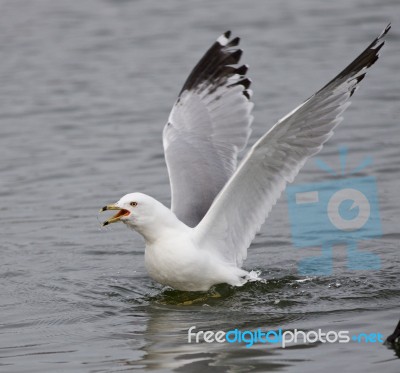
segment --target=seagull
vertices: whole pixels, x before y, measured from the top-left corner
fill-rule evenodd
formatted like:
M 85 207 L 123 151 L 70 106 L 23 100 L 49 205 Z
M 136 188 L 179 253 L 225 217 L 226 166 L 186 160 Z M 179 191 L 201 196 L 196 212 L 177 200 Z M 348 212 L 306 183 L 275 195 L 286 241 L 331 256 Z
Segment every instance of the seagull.
M 208 291 L 212 286 L 223 283 L 240 287 L 255 276 L 241 268 L 249 246 L 288 183 L 291 183 L 309 158 L 319 152 L 342 120 L 342 114 L 350 104 L 350 100 L 369 69 L 377 60 L 385 38 L 390 29 L 390 23 L 379 36 L 352 62 L 333 79 L 299 106 L 281 119 L 255 143 L 238 165 L 238 154 L 246 147 L 251 131 L 253 104 L 251 100 L 250 80 L 247 76 L 248 66 L 239 64 L 243 51 L 238 48 L 240 37 L 231 37 L 231 32 L 227 31 L 217 39 L 193 69 L 183 86 L 173 107 L 163 131 L 163 146 L 171 186 L 171 208 L 167 207 L 152 197 L 138 192 L 127 194 L 116 203 L 105 206 L 100 211 L 119 210 L 116 214 L 104 222 L 103 226 L 121 221 L 144 237 L 145 245 L 145 266 L 151 278 L 160 283 L 182 291 Z

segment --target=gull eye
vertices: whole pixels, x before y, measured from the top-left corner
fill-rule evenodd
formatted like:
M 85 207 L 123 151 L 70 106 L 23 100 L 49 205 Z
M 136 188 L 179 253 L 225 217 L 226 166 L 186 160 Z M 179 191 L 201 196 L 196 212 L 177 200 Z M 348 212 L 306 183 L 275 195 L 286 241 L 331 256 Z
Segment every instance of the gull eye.
M 136 202 L 131 202 L 130 204 L 132 207 L 136 207 L 138 203 Z

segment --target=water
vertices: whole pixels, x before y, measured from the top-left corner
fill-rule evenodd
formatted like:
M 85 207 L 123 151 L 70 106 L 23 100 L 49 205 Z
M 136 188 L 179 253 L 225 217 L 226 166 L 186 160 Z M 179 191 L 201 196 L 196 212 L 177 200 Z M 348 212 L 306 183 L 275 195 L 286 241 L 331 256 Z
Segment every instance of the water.
M 301 344 L 285 350 L 272 345 L 187 344 L 187 329 L 195 325 L 199 330 L 262 329 L 318 329 L 390 334 L 400 315 L 398 217 L 400 212 L 399 185 L 399 81 L 398 68 L 400 40 L 398 25 L 400 7 L 397 1 L 350 0 L 329 3 L 315 0 L 290 1 L 185 1 L 78 1 L 0 1 L 0 166 L 1 222 L 0 281 L 0 370 L 6 372 L 102 372 L 144 370 L 190 372 L 205 371 L 266 371 L 303 372 L 332 371 L 398 372 L 399 362 L 395 351 L 379 344 Z M 314 253 L 319 249 L 294 250 L 291 240 L 286 199 L 282 198 L 253 244 L 244 268 L 260 270 L 267 283 L 252 283 L 238 289 L 221 286 L 221 298 L 210 298 L 188 306 L 178 305 L 191 295 L 162 288 L 147 277 L 143 261 L 143 243 L 140 237 L 119 224 L 101 230 L 97 209 L 129 192 L 141 191 L 169 204 L 169 187 L 161 143 L 161 131 L 177 93 L 186 76 L 210 43 L 221 33 L 229 28 L 242 37 L 245 62 L 251 65 L 256 117 L 251 143 L 282 116 L 323 85 L 370 42 L 390 19 L 394 24 L 382 57 L 356 94 L 342 124 L 319 158 L 337 169 L 338 161 L 337 145 L 349 146 L 349 168 L 353 168 L 368 154 L 375 162 L 363 174 L 377 177 L 383 236 L 363 243 L 363 249 L 381 255 L 381 271 L 347 271 L 345 247 L 334 248 L 334 275 L 306 279 L 298 274 L 298 261 Z M 326 180 L 327 175 L 310 161 L 295 182 L 306 183 Z

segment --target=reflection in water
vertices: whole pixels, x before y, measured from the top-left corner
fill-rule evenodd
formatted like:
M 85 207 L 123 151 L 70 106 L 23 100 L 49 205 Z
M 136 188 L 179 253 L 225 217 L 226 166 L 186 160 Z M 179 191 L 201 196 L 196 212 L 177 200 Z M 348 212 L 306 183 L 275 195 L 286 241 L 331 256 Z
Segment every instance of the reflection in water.
M 140 335 L 144 336 L 143 345 L 138 349 L 144 353 L 140 359 L 133 361 L 125 361 L 124 364 L 153 369 L 165 369 L 186 372 L 204 371 L 208 366 L 217 367 L 223 371 L 274 371 L 290 365 L 290 359 L 283 356 L 280 346 L 271 344 L 256 344 L 247 349 L 244 344 L 214 343 L 195 343 L 194 339 L 188 344 L 188 330 L 192 325 L 198 330 L 226 331 L 237 328 L 241 330 L 265 329 L 277 329 L 281 325 L 303 319 L 304 315 L 297 313 L 289 313 L 284 310 L 290 304 L 279 305 L 273 293 L 294 284 L 296 280 L 292 275 L 277 281 L 268 281 L 264 283 L 249 283 L 241 288 L 236 288 L 226 285 L 219 285 L 208 293 L 200 294 L 196 292 L 190 293 L 167 289 L 156 295 L 148 298 L 149 305 L 145 307 L 145 316 L 144 331 Z M 264 305 L 270 303 L 269 310 L 265 309 L 265 313 L 253 312 L 242 312 L 240 308 L 246 311 L 246 301 L 253 297 L 262 297 Z M 134 341 L 130 342 L 133 348 L 137 348 L 137 333 L 133 332 Z M 227 317 L 226 308 L 237 309 Z M 180 305 L 189 300 L 196 300 L 189 306 Z M 300 348 L 312 348 L 318 345 L 307 346 L 303 344 L 295 347 Z M 137 319 L 137 308 L 130 311 Z M 214 298 L 214 292 L 220 294 L 219 298 Z M 276 311 L 279 307 L 283 307 L 282 312 Z M 296 362 L 304 359 L 296 357 Z M 253 366 L 251 362 L 258 362 Z
M 226 323 L 222 323 L 217 319 L 221 316 L 217 313 L 193 308 L 189 310 L 176 309 L 172 306 L 153 306 L 148 313 L 149 317 L 144 334 L 145 345 L 141 349 L 144 353 L 143 357 L 135 363 L 153 369 L 171 369 L 183 372 L 202 372 L 209 366 L 227 369 L 234 371 L 246 371 L 251 370 L 249 366 L 250 361 L 262 358 L 263 362 L 257 363 L 257 369 L 268 371 L 278 370 L 287 365 L 278 349 L 274 347 L 262 345 L 248 349 L 243 345 L 225 343 L 221 344 L 215 343 L 188 343 L 187 330 L 194 325 L 199 330 L 229 330 L 230 326 Z M 235 327 L 245 330 L 249 321 L 235 322 Z M 201 318 L 197 317 L 200 313 Z
M 280 345 L 257 343 L 247 349 L 244 343 L 193 343 L 188 343 L 188 328 L 195 326 L 195 331 L 228 331 L 236 328 L 243 331 L 260 329 L 264 331 L 277 329 L 311 331 L 320 328 L 324 331 L 335 330 L 348 330 L 355 333 L 366 332 L 382 332 L 378 324 L 370 330 L 370 313 L 360 316 L 361 309 L 326 312 L 323 308 L 318 311 L 319 305 L 324 307 L 324 303 L 317 299 L 316 294 L 326 301 L 331 290 L 330 284 L 336 284 L 330 279 L 300 279 L 294 276 L 286 276 L 281 279 L 247 284 L 241 288 L 235 288 L 225 285 L 218 286 L 209 293 L 202 294 L 203 301 L 199 301 L 199 294 L 166 289 L 155 292 L 138 303 L 136 298 L 128 300 L 122 313 L 127 316 L 121 328 L 125 330 L 125 334 L 111 335 L 113 339 L 117 338 L 131 348 L 134 358 L 120 360 L 119 364 L 131 366 L 137 368 L 165 371 L 191 372 L 204 371 L 208 366 L 223 371 L 270 371 L 285 370 L 303 363 L 308 364 L 312 362 L 318 367 L 320 354 L 330 353 L 340 360 L 343 349 L 339 348 L 340 344 L 304 343 L 302 340 L 283 349 Z M 379 345 L 350 343 L 344 347 L 349 353 L 346 358 L 349 363 L 356 363 L 360 349 L 369 348 L 372 352 L 383 347 Z M 307 302 L 296 301 L 295 292 L 304 293 L 304 289 L 314 289 L 314 310 L 307 311 L 310 295 L 306 295 Z M 338 293 L 349 294 L 350 287 L 343 278 L 343 285 L 334 288 Z M 129 288 L 120 287 L 115 295 L 130 293 Z M 190 305 L 182 305 L 182 303 L 194 299 L 198 300 Z M 213 291 L 217 291 L 222 297 L 217 298 L 213 297 Z M 335 297 L 331 297 L 330 301 L 334 309 Z M 339 317 L 341 321 L 331 322 Z M 292 299 L 284 299 L 290 294 Z M 257 307 L 257 299 L 261 303 Z

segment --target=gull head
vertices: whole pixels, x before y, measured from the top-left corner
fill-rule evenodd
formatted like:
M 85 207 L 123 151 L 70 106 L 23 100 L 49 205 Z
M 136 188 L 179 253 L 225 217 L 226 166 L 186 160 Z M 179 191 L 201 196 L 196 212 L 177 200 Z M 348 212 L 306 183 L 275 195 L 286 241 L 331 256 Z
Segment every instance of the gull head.
M 156 206 L 158 202 L 151 197 L 141 193 L 131 193 L 122 197 L 118 202 L 104 206 L 101 210 L 101 212 L 109 210 L 117 210 L 118 212 L 103 223 L 103 226 L 118 222 L 122 222 L 133 227 L 140 225 L 142 225 L 151 220 L 155 213 Z
M 155 235 L 160 229 L 173 223 L 178 219 L 175 216 L 170 210 L 157 200 L 143 193 L 131 193 L 122 197 L 118 202 L 104 206 L 100 211 L 115 210 L 118 212 L 103 223 L 103 226 L 118 222 L 122 222 L 135 230 L 139 233 L 143 235 L 145 239 L 149 239 Z

